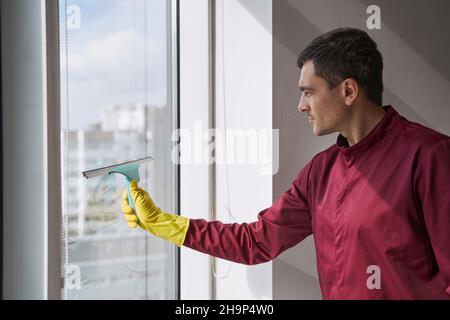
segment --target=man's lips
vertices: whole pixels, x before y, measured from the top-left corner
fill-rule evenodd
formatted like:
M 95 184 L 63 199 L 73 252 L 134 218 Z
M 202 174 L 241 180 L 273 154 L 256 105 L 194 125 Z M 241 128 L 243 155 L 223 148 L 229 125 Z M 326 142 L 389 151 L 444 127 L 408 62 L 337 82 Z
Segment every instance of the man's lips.
M 308 116 L 308 121 L 311 122 L 314 120 L 314 117 Z

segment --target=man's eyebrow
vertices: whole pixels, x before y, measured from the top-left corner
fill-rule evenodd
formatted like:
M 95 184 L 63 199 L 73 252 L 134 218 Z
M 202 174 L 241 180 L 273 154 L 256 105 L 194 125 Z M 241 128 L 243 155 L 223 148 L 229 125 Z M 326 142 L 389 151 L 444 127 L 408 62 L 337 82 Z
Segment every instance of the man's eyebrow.
M 300 91 L 314 91 L 314 88 L 313 87 L 301 86 L 299 87 Z

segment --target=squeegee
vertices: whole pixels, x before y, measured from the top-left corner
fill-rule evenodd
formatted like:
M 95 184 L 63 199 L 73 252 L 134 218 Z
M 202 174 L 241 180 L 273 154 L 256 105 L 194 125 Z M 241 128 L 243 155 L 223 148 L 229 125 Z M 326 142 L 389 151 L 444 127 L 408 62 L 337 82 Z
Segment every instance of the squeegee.
M 131 181 L 134 180 L 138 183 L 140 181 L 139 170 L 139 166 L 144 163 L 151 161 L 154 158 L 150 157 L 145 157 L 137 160 L 125 162 L 114 165 L 108 166 L 87 171 L 83 172 L 83 176 L 88 179 L 94 177 L 103 176 L 115 173 L 121 174 L 125 176 L 127 182 L 127 186 L 128 200 L 130 206 L 136 214 L 134 202 L 131 196 Z

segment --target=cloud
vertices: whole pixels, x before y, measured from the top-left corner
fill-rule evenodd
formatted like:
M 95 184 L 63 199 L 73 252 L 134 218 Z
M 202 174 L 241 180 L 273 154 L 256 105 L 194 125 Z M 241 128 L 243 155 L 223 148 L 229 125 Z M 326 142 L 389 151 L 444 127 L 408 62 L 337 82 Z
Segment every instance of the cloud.
M 134 29 L 115 31 L 100 38 L 89 41 L 85 47 L 79 47 L 72 51 L 69 57 L 70 70 L 75 75 L 91 75 L 91 76 L 108 73 L 118 65 L 128 64 L 132 61 L 136 59 L 136 55 L 140 53 L 143 49 L 141 44 L 143 40 Z

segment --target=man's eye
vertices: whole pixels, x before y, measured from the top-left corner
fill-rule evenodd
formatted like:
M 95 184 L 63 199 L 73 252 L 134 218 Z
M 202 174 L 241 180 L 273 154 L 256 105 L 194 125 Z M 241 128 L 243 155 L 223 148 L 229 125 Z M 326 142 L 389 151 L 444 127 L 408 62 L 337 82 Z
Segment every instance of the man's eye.
M 304 94 L 306 97 L 310 97 L 311 96 L 311 92 L 304 92 Z

